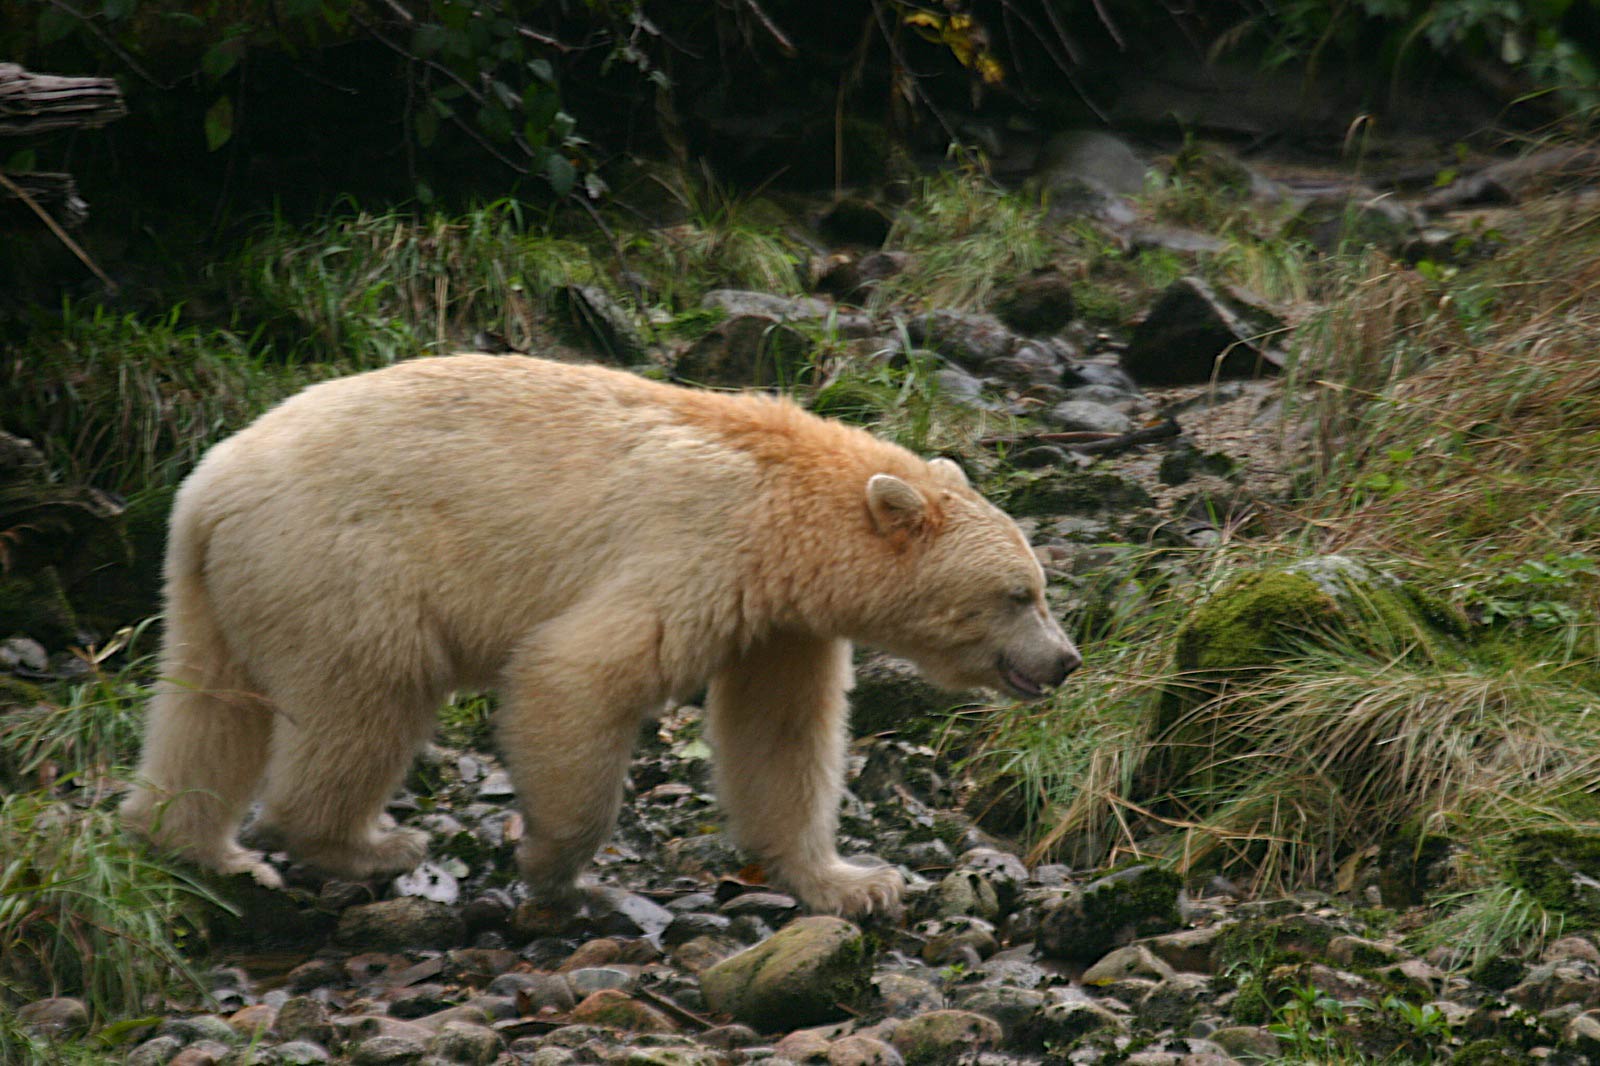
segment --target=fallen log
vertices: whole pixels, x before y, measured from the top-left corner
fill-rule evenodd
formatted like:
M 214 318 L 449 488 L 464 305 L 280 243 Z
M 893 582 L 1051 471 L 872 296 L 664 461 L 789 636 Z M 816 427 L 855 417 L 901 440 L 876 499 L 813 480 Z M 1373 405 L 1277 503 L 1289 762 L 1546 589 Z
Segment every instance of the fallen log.
M 61 128 L 91 128 L 101 126 L 125 116 L 128 112 L 119 87 L 113 78 L 61 76 L 33 73 L 14 63 L 0 63 L 0 135 L 34 134 Z

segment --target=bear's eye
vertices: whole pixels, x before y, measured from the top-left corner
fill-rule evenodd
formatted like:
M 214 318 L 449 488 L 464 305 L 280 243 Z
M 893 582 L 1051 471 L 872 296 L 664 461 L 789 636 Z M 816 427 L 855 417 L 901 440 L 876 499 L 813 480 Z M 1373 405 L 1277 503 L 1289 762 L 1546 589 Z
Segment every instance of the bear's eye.
M 1018 605 L 1031 605 L 1034 600 L 1034 595 L 1031 589 L 1024 586 L 1019 586 L 1010 590 L 1007 594 L 1007 599 L 1012 603 Z

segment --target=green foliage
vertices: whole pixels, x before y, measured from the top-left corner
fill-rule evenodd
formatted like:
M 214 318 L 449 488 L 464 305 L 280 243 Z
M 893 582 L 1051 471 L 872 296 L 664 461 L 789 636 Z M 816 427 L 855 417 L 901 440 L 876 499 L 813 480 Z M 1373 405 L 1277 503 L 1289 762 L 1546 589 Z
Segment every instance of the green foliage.
M 123 836 L 112 812 L 98 805 L 80 807 L 37 793 L 0 795 L 0 935 L 0 998 L 75 995 L 84 997 L 95 1014 L 138 1013 L 146 994 L 199 990 L 199 983 L 182 954 L 185 943 L 193 936 L 195 909 L 202 903 L 222 906 L 205 890 L 164 863 L 151 858 L 145 845 Z
M 787 217 L 765 200 L 735 194 L 715 182 L 686 179 L 670 187 L 687 218 L 679 225 L 634 232 L 623 245 L 628 263 L 645 277 L 659 301 L 674 313 L 696 310 L 706 292 L 720 288 L 743 289 L 791 295 L 800 293 L 804 266 L 809 254 L 804 244 L 786 231 Z
M 1020 194 L 1006 192 L 976 171 L 948 173 L 927 180 L 917 198 L 898 214 L 884 247 L 914 253 L 909 269 L 884 281 L 872 297 L 875 305 L 910 302 L 921 306 L 967 310 L 983 306 L 996 286 L 1007 278 L 1024 274 L 1048 262 L 1054 247 L 1042 205 Z
M 6 430 L 38 442 L 52 468 L 70 483 L 89 483 L 130 493 L 149 487 L 175 483 L 210 445 L 307 381 L 308 376 L 260 361 L 254 338 L 228 330 L 208 330 L 183 325 L 181 307 L 154 320 L 67 303 L 56 331 L 42 331 L 28 344 L 29 359 L 0 362 L 0 392 L 7 396 Z
M 848 362 L 838 366 L 805 401 L 818 414 L 870 428 L 876 433 L 920 454 L 963 450 L 981 431 L 982 419 L 965 406 L 952 403 L 942 397 L 936 373 L 939 364 L 924 352 L 914 351 L 900 364 L 874 359 L 863 363 Z

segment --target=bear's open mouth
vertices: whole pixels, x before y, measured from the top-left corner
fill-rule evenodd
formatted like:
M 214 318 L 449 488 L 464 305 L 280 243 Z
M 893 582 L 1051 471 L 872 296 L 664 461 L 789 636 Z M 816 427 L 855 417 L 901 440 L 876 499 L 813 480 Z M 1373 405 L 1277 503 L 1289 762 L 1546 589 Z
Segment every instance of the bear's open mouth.
M 1045 688 L 1008 661 L 1005 657 L 1001 656 L 997 663 L 997 670 L 1004 684 L 1016 694 L 1026 699 L 1035 699 L 1045 694 Z

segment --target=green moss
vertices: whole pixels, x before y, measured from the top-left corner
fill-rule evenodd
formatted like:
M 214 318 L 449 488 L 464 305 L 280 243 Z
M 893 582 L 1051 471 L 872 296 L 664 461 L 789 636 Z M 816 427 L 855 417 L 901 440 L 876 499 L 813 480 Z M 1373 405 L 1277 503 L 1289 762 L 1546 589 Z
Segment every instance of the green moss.
M 1018 516 L 1047 515 L 1092 515 L 1153 506 L 1154 501 L 1147 491 L 1135 482 L 1118 475 L 1058 468 L 1032 472 L 1017 472 L 1002 487 L 1007 511 Z
M 1489 1038 L 1471 1041 L 1455 1052 L 1449 1060 L 1450 1066 L 1524 1066 L 1532 1061 L 1529 1055 L 1515 1044 L 1501 1039 Z
M 1306 575 L 1275 570 L 1246 574 L 1211 596 L 1179 630 L 1175 639 L 1176 665 L 1183 671 L 1231 671 L 1258 668 L 1271 663 L 1294 635 L 1303 634 L 1311 620 L 1325 619 L 1339 610 L 1335 600 Z
M 1586 928 L 1600 927 L 1600 890 L 1592 887 L 1600 870 L 1600 836 L 1566 829 L 1554 829 L 1519 834 L 1510 843 L 1506 864 L 1512 883 L 1525 889 L 1546 909 L 1562 914 L 1575 926 Z
M 1312 916 L 1297 914 L 1279 918 L 1240 922 L 1229 929 L 1218 938 L 1215 949 L 1218 968 L 1223 971 L 1247 965 L 1253 970 L 1264 972 L 1285 961 L 1324 960 L 1328 944 L 1342 932 L 1336 926 Z

